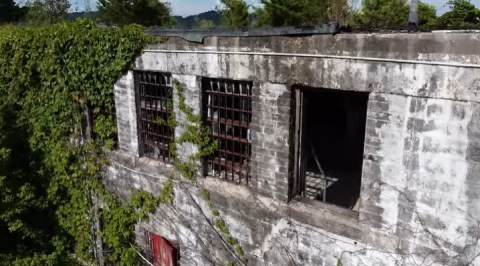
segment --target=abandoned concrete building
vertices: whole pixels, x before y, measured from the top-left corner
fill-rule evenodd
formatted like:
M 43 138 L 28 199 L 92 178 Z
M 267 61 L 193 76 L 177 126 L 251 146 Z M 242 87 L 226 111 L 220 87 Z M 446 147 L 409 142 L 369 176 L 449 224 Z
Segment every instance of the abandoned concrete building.
M 187 105 L 200 117 L 218 146 L 213 153 L 199 162 L 195 182 L 190 182 L 173 174 L 174 203 L 160 206 L 148 221 L 140 221 L 136 227 L 137 240 L 152 265 L 225 265 L 230 262 L 236 265 L 480 265 L 480 35 L 469 33 L 436 32 L 426 33 L 277 35 L 273 36 L 206 36 L 201 43 L 179 36 L 146 48 L 136 60 L 134 68 L 119 80 L 114 87 L 118 128 L 118 149 L 110 154 L 111 163 L 106 172 L 106 184 L 123 196 L 133 189 L 142 189 L 157 194 L 174 171 L 168 145 L 177 145 L 179 156 L 196 152 L 197 146 L 186 143 L 174 144 L 185 128 L 155 122 L 160 118 L 167 119 L 167 102 L 173 103 L 173 112 L 182 120 L 175 83 L 181 84 Z M 232 237 L 237 239 L 246 260 L 228 242 L 214 225 L 215 215 L 209 210 L 213 207 L 218 211 Z M 210 202 L 202 198 L 203 188 L 210 192 Z

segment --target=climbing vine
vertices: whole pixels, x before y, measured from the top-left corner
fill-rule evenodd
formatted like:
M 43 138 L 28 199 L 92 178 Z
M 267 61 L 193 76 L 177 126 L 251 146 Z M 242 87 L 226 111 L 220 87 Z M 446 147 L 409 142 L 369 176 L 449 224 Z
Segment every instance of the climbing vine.
M 247 259 L 242 248 L 237 239 L 232 236 L 225 222 L 221 217 L 219 210 L 215 209 L 211 201 L 210 194 L 207 189 L 202 189 L 201 194 L 202 194 L 202 198 L 206 201 L 209 208 L 214 219 L 214 225 L 221 233 L 225 240 L 228 245 L 233 248 L 236 254 L 245 262 L 247 262 Z
M 147 218 L 149 213 L 153 212 L 159 203 L 173 203 L 173 187 L 169 179 L 158 197 L 144 191 L 136 191 L 127 199 L 121 200 L 105 189 L 101 179 L 101 172 L 107 163 L 105 151 L 115 146 L 116 132 L 113 85 L 132 64 L 147 42 L 154 40 L 143 34 L 143 29 L 138 26 L 99 28 L 92 22 L 81 20 L 76 22 L 36 28 L 20 27 L 0 27 L 0 94 L 2 98 L 0 107 L 0 144 L 1 157 L 0 170 L 0 190 L 5 191 L 0 202 L 0 223 L 5 223 L 12 238 L 19 234 L 20 243 L 32 241 L 33 247 L 20 247 L 5 254 L 0 253 L 1 263 L 22 265 L 51 264 L 73 264 L 73 260 L 89 263 L 96 261 L 118 265 L 135 265 L 139 260 L 134 239 L 134 227 L 138 220 Z M 24 218 L 34 215 L 42 214 L 48 221 L 40 229 L 36 220 Z
M 210 129 L 204 125 L 200 116 L 195 114 L 190 106 L 186 103 L 185 90 L 182 83 L 174 78 L 173 85 L 178 97 L 178 108 L 181 114 L 181 118 L 177 119 L 171 102 L 167 102 L 168 121 L 160 120 L 156 122 L 162 125 L 167 125 L 172 128 L 178 128 L 182 133 L 170 147 L 170 152 L 173 158 L 175 168 L 180 172 L 181 176 L 190 182 L 195 182 L 195 176 L 198 171 L 201 160 L 210 155 L 217 149 L 218 143 L 210 138 Z M 235 253 L 244 263 L 247 259 L 242 248 L 237 239 L 232 236 L 224 220 L 222 219 L 219 211 L 215 209 L 211 201 L 210 194 L 206 189 L 201 189 L 202 198 L 206 201 L 214 219 L 213 224 L 215 228 L 221 235 L 227 244 L 232 248 Z M 191 154 L 186 158 L 181 158 L 177 153 L 177 147 L 185 144 L 192 144 L 196 146 L 197 151 Z M 233 261 L 228 263 L 233 265 Z
M 177 93 L 178 101 L 178 108 L 182 115 L 182 119 L 177 119 L 174 112 L 172 103 L 167 103 L 167 110 L 169 114 L 167 124 L 172 128 L 179 127 L 182 132 L 178 138 L 177 137 L 170 147 L 170 152 L 173 158 L 175 168 L 181 173 L 182 177 L 192 182 L 195 182 L 195 176 L 198 170 L 200 161 L 204 158 L 212 154 L 217 148 L 217 142 L 212 140 L 209 135 L 210 129 L 204 125 L 200 116 L 193 113 L 192 108 L 187 105 L 183 85 L 176 79 L 172 82 Z M 186 158 L 180 158 L 177 152 L 177 147 L 187 143 L 195 145 L 198 150 L 190 155 Z

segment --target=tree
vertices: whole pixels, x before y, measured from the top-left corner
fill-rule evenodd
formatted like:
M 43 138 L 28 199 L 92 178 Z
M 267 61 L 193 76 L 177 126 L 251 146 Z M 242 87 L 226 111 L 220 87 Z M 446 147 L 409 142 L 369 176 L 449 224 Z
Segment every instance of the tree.
M 418 25 L 420 30 L 426 30 L 431 29 L 436 26 L 437 22 L 436 8 L 432 5 L 420 2 L 418 6 L 418 19 L 419 17 Z
M 34 2 L 29 4 L 29 7 L 27 15 L 27 20 L 32 24 L 51 24 L 59 22 L 64 20 L 70 6 L 69 0 L 35 0 Z
M 147 26 L 169 26 L 173 24 L 173 20 L 170 15 L 170 6 L 167 4 L 157 0 L 99 0 L 98 5 L 98 9 L 100 14 L 100 18 L 105 22 L 109 24 L 121 25 L 136 24 Z
M 403 28 L 407 25 L 408 19 L 409 7 L 406 0 L 363 0 L 361 10 L 353 14 L 354 23 L 357 27 L 371 29 L 388 29 Z
M 4 102 L 0 104 L 0 189 L 2 195 L 0 199 L 0 243 L 0 265 L 12 265 L 14 261 L 22 265 L 33 265 L 60 264 L 55 257 L 46 258 L 35 257 L 35 253 L 47 253 L 54 248 L 52 244 L 52 238 L 58 224 L 50 217 L 54 217 L 54 206 L 47 201 L 48 178 L 39 174 L 39 163 L 41 159 L 38 153 L 33 152 L 28 141 L 28 135 L 25 127 L 19 122 L 18 105 L 11 102 L 12 94 L 17 95 L 11 86 L 0 86 L 0 94 L 5 96 Z
M 211 20 L 203 19 L 199 19 L 201 20 L 197 20 L 195 27 L 199 29 L 211 29 L 215 28 L 215 23 Z
M 221 10 L 222 20 L 224 25 L 229 28 L 243 28 L 248 26 L 248 20 L 249 16 L 248 11 L 248 5 L 242 0 L 221 0 L 223 7 Z
M 327 0 L 261 0 L 263 7 L 256 10 L 258 18 L 257 22 L 259 26 L 272 26 L 276 27 L 281 26 L 313 26 L 325 22 L 327 17 L 327 7 L 328 5 Z
M 328 21 L 336 21 L 342 25 L 344 25 L 348 24 L 349 16 L 349 7 L 348 0 L 329 0 L 328 3 L 327 13 L 327 17 Z
M 452 10 L 438 18 L 438 23 L 440 27 L 448 29 L 465 29 L 480 28 L 480 11 L 472 4 L 467 0 L 449 0 L 448 4 Z
M 24 8 L 20 8 L 13 0 L 0 0 L 0 24 L 7 23 L 16 22 L 23 19 L 24 15 L 25 15 Z

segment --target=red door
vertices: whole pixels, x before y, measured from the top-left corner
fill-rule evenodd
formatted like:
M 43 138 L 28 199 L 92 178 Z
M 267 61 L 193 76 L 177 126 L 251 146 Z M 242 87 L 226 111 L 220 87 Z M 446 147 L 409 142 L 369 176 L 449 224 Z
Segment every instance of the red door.
M 152 246 L 153 254 L 154 266 L 175 266 L 175 248 L 167 241 L 163 238 L 157 235 L 153 234 L 150 235 Z

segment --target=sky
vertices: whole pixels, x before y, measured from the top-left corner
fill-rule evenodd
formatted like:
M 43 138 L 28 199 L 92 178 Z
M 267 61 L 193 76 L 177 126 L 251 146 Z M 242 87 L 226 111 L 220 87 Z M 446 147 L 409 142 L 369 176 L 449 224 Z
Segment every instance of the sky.
M 185 16 L 192 15 L 215 9 L 215 7 L 219 5 L 219 0 L 161 0 L 166 2 L 170 2 L 172 9 L 172 13 L 175 15 Z M 432 4 L 436 6 L 438 14 L 442 14 L 449 10 L 446 4 L 448 0 L 423 0 L 423 2 Z M 70 0 L 72 7 L 72 11 L 84 11 L 84 0 Z M 259 0 L 246 0 L 246 2 L 253 5 L 258 4 Z M 475 5 L 480 8 L 480 0 L 469 0 Z M 91 5 L 94 10 L 97 0 L 90 0 Z M 362 0 L 351 0 L 357 2 Z

